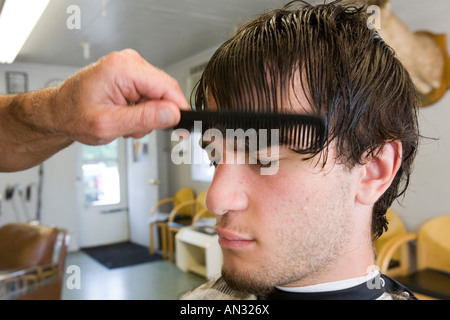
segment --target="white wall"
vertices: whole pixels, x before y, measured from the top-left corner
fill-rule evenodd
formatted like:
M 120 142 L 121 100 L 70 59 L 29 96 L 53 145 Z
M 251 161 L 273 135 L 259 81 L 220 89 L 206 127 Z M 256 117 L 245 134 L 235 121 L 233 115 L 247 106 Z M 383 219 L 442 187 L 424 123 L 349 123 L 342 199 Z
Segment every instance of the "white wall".
M 416 232 L 423 223 L 434 217 L 450 214 L 450 170 L 448 166 L 450 161 L 450 127 L 447 120 L 450 119 L 450 93 L 448 92 L 445 97 L 436 104 L 432 106 L 420 109 L 419 115 L 420 119 L 420 128 L 421 134 L 428 138 L 423 138 L 420 145 L 414 168 L 410 185 L 405 197 L 400 204 L 396 203 L 392 206 L 400 215 L 403 219 L 408 230 Z M 430 138 L 436 138 L 436 141 Z
M 437 216 L 450 214 L 450 170 L 448 166 L 450 159 L 450 127 L 448 123 L 450 116 L 450 93 L 448 90 L 446 95 L 434 105 L 419 109 L 421 135 L 440 139 L 436 141 L 423 138 L 416 160 L 410 187 L 401 205 L 397 204 L 393 206 L 403 219 L 408 230 L 415 231 L 426 221 Z M 444 0 L 423 1 L 419 0 L 391 0 L 393 12 L 413 31 L 425 30 L 430 32 L 446 34 L 450 42 L 450 1 Z
M 71 236 L 71 244 L 70 249 L 77 246 L 76 232 L 77 226 L 76 178 L 77 174 L 76 165 L 77 144 L 74 144 L 43 163 L 43 183 L 41 213 L 41 223 L 66 228 Z M 5 75 L 7 71 L 15 71 L 26 72 L 28 75 L 28 90 L 36 90 L 45 86 L 48 81 L 55 79 L 65 79 L 76 72 L 76 68 L 72 67 L 22 63 L 15 63 L 13 64 L 0 64 L 0 94 L 6 94 L 6 84 Z M 0 195 L 4 195 L 4 191 L 7 186 L 12 186 L 18 184 L 25 186 L 32 184 L 37 184 L 39 179 L 39 167 L 35 167 L 21 172 L 13 173 L 0 173 Z M 20 217 L 16 217 L 12 201 L 6 202 L 3 198 L 0 216 L 0 225 L 13 221 L 26 221 L 19 199 L 15 197 L 14 202 Z M 27 205 L 29 213 L 34 216 L 36 211 L 36 202 L 33 198 Z

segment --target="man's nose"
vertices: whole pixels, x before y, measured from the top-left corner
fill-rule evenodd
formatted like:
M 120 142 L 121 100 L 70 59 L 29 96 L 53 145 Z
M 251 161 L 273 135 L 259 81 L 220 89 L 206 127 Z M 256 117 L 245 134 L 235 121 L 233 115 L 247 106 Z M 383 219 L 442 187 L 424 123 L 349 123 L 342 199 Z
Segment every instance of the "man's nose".
M 211 212 L 216 215 L 223 215 L 231 211 L 242 211 L 248 209 L 249 200 L 247 196 L 247 191 L 246 187 L 248 181 L 246 165 L 234 164 L 218 164 L 215 174 L 208 191 L 206 198 L 206 205 Z

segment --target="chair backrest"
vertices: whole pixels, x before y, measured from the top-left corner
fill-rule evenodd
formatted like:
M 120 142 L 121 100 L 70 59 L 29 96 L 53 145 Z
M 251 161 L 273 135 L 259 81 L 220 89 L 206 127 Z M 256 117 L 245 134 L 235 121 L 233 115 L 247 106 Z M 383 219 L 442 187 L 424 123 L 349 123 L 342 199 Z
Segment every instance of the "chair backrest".
M 196 198 L 197 203 L 196 212 L 197 212 L 202 209 L 206 207 L 206 198 L 207 190 L 205 190 L 198 194 Z
M 0 269 L 21 268 L 25 268 L 52 263 L 54 245 L 56 241 L 58 233 L 58 229 L 48 226 L 38 225 L 34 225 L 23 223 L 11 223 L 0 227 Z
M 400 234 L 406 234 L 406 229 L 402 220 L 400 216 L 392 209 L 388 209 L 386 215 L 388 222 L 388 230 L 383 233 L 374 243 L 374 245 L 376 252 L 380 252 L 382 247 L 391 239 L 396 236 Z M 393 259 L 400 259 L 397 252 L 393 255 Z
M 420 229 L 418 233 L 417 244 L 417 266 L 419 270 L 430 268 L 446 272 L 450 272 L 450 215 L 442 216 L 432 219 L 424 224 Z
M 188 187 L 186 188 L 180 189 L 175 195 L 174 206 L 176 206 L 183 202 L 190 200 L 194 200 L 195 198 L 195 193 L 193 189 Z M 179 213 L 185 215 L 194 216 L 195 212 L 195 206 L 193 205 L 188 205 L 190 206 L 185 206 L 179 210 Z
M 15 288 L 21 292 L 21 296 L 17 296 L 13 293 L 16 298 L 25 299 L 60 299 L 65 271 L 65 263 L 67 247 L 67 231 L 46 225 L 36 225 L 25 223 L 11 223 L 0 227 L 0 269 L 9 269 L 22 270 L 17 277 L 11 274 L 11 281 L 18 277 L 30 279 L 34 279 L 31 283 L 25 282 L 21 284 L 25 287 Z M 6 291 L 2 294 L 9 295 Z M 6 277 L 4 281 L 9 281 Z M 23 277 L 20 273 L 24 272 Z

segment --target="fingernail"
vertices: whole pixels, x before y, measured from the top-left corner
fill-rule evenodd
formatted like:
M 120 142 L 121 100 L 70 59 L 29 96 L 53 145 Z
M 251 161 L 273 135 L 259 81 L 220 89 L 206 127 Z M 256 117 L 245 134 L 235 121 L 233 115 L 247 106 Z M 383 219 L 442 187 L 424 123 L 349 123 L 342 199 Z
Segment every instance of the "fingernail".
M 167 109 L 163 108 L 161 108 L 158 113 L 158 120 L 160 125 L 169 125 L 174 124 L 176 120 L 175 117 L 171 111 Z

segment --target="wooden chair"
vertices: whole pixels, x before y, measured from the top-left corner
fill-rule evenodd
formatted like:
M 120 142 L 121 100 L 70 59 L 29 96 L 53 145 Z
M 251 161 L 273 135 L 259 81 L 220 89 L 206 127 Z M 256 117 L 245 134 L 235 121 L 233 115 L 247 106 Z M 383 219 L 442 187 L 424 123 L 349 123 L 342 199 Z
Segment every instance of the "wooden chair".
M 411 289 L 419 297 L 425 299 L 450 299 L 450 215 L 435 218 L 429 221 L 422 226 L 417 234 L 408 233 L 405 235 L 394 238 L 386 245 L 383 254 L 380 268 L 382 272 L 386 271 L 393 254 L 397 249 L 400 246 L 411 241 L 416 241 L 416 271 L 410 270 L 407 275 L 398 276 L 394 277 L 400 282 Z
M 174 197 L 170 197 L 162 199 L 155 204 L 150 213 L 149 234 L 149 250 L 150 254 L 155 254 L 154 237 L 154 227 L 160 230 L 161 246 L 163 258 L 167 258 L 168 254 L 167 231 L 167 225 L 169 218 L 170 214 L 161 214 L 157 215 L 157 211 L 159 207 L 167 203 L 172 203 L 174 208 L 187 201 L 193 201 L 195 198 L 195 194 L 192 188 L 187 187 L 179 190 Z M 194 212 L 194 205 L 188 206 L 188 205 L 182 207 L 179 211 L 179 219 L 186 219 L 189 221 L 191 220 Z
M 381 268 L 381 262 L 384 258 L 387 246 L 387 245 L 391 243 L 392 239 L 405 236 L 407 233 L 405 226 L 400 216 L 392 209 L 388 209 L 386 216 L 388 223 L 388 230 L 381 235 L 374 243 L 374 245 L 376 256 L 376 265 Z M 390 276 L 405 275 L 409 273 L 410 267 L 410 249 L 407 243 L 405 243 L 395 250 L 392 254 L 390 262 L 384 273 Z
M 174 208 L 170 214 L 168 225 L 168 233 L 169 251 L 170 261 L 175 262 L 175 250 L 174 239 L 177 232 L 183 227 L 189 225 L 193 225 L 198 222 L 202 218 L 215 218 L 214 214 L 208 211 L 205 205 L 205 200 L 207 191 L 203 191 L 197 196 L 195 200 L 186 201 L 180 204 Z M 194 205 L 195 209 L 191 221 L 184 221 L 181 223 L 174 220 L 176 216 L 181 209 L 186 206 L 191 206 Z

